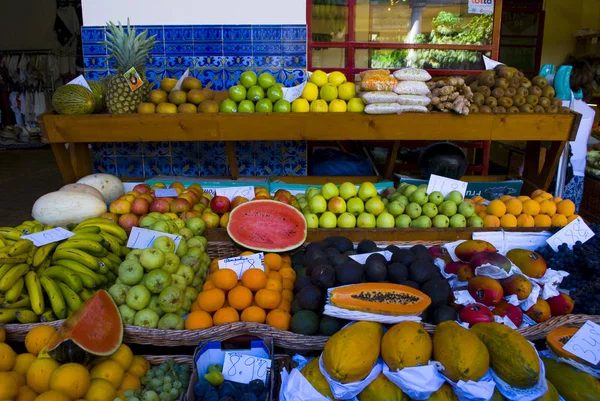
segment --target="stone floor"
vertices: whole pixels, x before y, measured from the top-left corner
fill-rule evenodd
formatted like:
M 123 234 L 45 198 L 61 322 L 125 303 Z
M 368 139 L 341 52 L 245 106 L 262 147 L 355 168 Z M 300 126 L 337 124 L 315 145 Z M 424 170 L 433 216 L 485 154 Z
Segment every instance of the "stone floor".
M 31 209 L 36 199 L 46 193 L 57 190 L 62 186 L 62 180 L 50 148 L 43 149 L 0 151 L 0 226 L 14 226 L 25 220 L 31 219 Z

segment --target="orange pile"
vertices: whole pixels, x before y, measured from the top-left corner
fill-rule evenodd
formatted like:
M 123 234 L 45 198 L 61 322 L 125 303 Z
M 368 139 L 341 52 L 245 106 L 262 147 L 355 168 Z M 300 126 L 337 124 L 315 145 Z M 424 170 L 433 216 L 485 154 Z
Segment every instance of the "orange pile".
M 207 277 L 203 289 L 192 306 L 192 311 L 186 319 L 186 329 L 203 329 L 218 325 L 241 321 L 246 322 L 264 323 L 281 330 L 289 330 L 291 306 L 293 299 L 293 291 L 296 274 L 291 265 L 290 256 L 268 253 L 264 255 L 264 270 L 260 269 L 252 269 L 245 271 L 239 281 L 235 271 L 228 269 L 218 269 L 218 258 L 212 261 L 210 267 L 210 273 Z M 243 252 L 241 256 L 251 255 L 253 252 Z
M 554 197 L 550 194 L 542 190 L 537 190 L 532 193 L 531 197 L 525 196 L 514 197 L 507 195 L 495 200 L 489 202 L 480 196 L 475 197 L 469 201 L 474 202 L 477 215 L 483 219 L 484 227 L 501 227 L 505 228 L 514 227 L 563 227 L 578 217 L 575 213 L 575 204 L 570 200 L 564 200 L 558 197 Z

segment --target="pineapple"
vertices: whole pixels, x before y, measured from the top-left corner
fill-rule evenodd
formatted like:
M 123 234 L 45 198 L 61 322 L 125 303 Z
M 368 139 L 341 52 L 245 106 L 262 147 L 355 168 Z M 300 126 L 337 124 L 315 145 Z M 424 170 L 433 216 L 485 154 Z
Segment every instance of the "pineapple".
M 114 114 L 135 113 L 139 104 L 147 100 L 150 90 L 150 86 L 145 76 L 147 58 L 156 41 L 154 36 L 148 37 L 148 30 L 136 35 L 136 29 L 131 27 L 128 22 L 126 31 L 119 22 L 118 26 L 111 22 L 107 23 L 105 44 L 111 56 L 115 61 L 118 73 L 108 77 L 106 96 L 106 104 L 109 112 Z M 128 83 L 128 79 L 123 76 L 131 67 L 135 68 L 143 81 L 143 85 L 133 92 Z

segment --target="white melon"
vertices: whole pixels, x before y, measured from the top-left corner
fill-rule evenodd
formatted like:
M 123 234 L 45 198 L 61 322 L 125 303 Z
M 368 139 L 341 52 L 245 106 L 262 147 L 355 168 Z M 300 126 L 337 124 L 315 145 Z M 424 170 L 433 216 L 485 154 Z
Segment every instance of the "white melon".
M 124 193 L 124 186 L 121 180 L 116 176 L 109 174 L 93 174 L 82 178 L 76 182 L 79 184 L 84 184 L 89 185 L 99 190 L 103 195 L 106 205 L 111 203 Z
M 59 189 L 59 191 L 75 192 L 82 193 L 86 193 L 92 195 L 96 197 L 100 200 L 104 202 L 104 197 L 102 193 L 94 187 L 86 184 L 67 184 Z
M 79 192 L 59 191 L 46 194 L 41 197 L 33 204 L 32 217 L 44 224 L 49 224 L 57 226 L 65 226 L 71 223 L 79 223 L 89 218 L 93 218 L 98 217 L 107 211 L 107 207 L 104 201 L 91 194 Z

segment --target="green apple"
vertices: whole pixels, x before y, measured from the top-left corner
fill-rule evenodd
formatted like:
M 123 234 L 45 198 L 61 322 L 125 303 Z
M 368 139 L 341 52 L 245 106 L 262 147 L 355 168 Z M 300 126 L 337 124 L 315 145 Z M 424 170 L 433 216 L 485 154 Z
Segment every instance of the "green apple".
M 281 88 L 275 85 L 270 87 L 266 90 L 266 97 L 274 103 L 283 98 L 283 92 Z
M 451 191 L 445 198 L 446 201 L 450 201 L 454 202 L 457 206 L 463 201 L 463 197 L 461 193 L 457 191 Z
M 482 218 L 476 215 L 472 215 L 467 221 L 468 228 L 469 227 L 483 227 L 484 223 Z
M 256 74 L 252 71 L 247 71 L 243 73 L 242 73 L 240 77 L 240 83 L 247 89 L 248 89 L 253 86 L 257 85 L 257 78 Z
M 238 112 L 241 113 L 254 113 L 255 111 L 255 106 L 253 102 L 249 100 L 243 100 L 239 103 L 238 108 Z
M 447 228 L 449 225 L 449 218 L 446 216 L 442 214 L 438 214 L 432 219 L 432 223 L 434 227 L 439 228 Z
M 356 196 L 357 194 L 357 189 L 355 185 L 353 183 L 349 182 L 345 182 L 340 185 L 339 190 L 339 196 L 341 196 L 346 201 L 351 198 Z
M 412 227 L 423 228 L 429 228 L 432 226 L 432 222 L 430 218 L 426 216 L 422 215 L 412 221 Z
M 380 215 L 384 210 L 385 206 L 385 205 L 381 199 L 375 197 L 368 200 L 365 204 L 365 209 L 370 213 L 376 216 Z
M 325 184 L 321 187 L 321 195 L 327 200 L 331 199 L 331 198 L 339 196 L 339 190 L 336 184 L 330 182 Z
M 473 216 L 475 212 L 475 208 L 473 204 L 469 202 L 462 202 L 458 207 L 458 213 L 462 215 L 466 218 Z
M 395 192 L 391 194 L 387 197 L 390 201 L 395 201 L 399 199 L 402 195 L 402 194 L 398 192 Z
M 316 195 L 320 195 L 320 191 L 318 188 L 314 187 L 308 187 L 306 191 L 306 197 L 310 202 L 310 199 Z
M 433 191 L 429 196 L 429 202 L 430 202 L 437 206 L 441 205 L 444 201 L 444 197 L 442 193 L 438 191 Z
M 358 190 L 358 197 L 365 202 L 369 199 L 374 197 L 377 196 L 377 190 L 374 184 L 370 182 L 365 182 L 360 185 L 360 186 Z
M 353 197 L 347 200 L 347 212 L 354 214 L 356 216 L 360 215 L 359 214 L 364 212 L 364 204 L 362 200 L 357 197 Z
M 374 215 L 370 213 L 366 213 L 362 212 L 357 218 L 357 227 L 362 228 L 375 228 L 376 226 L 376 219 Z
M 385 212 L 384 212 L 377 216 L 376 222 L 377 228 L 394 228 L 395 226 L 395 220 L 393 215 L 389 213 Z
M 397 216 L 395 220 L 395 224 L 397 228 L 406 228 L 411 227 L 412 223 L 412 219 L 406 214 L 402 214 L 398 216 Z
M 409 199 L 410 201 L 418 204 L 421 206 L 425 205 L 428 201 L 428 197 L 425 190 L 421 189 L 418 189 L 411 194 L 410 193 Z
M 304 216 L 306 220 L 308 229 L 309 228 L 318 228 L 319 226 L 319 219 L 317 215 L 312 213 L 304 213 Z
M 272 112 L 273 110 L 273 106 L 272 102 L 268 99 L 260 99 L 256 104 L 255 108 L 256 112 Z
M 327 209 L 327 202 L 324 197 L 320 195 L 316 195 L 311 198 L 309 202 L 309 207 L 311 212 L 317 214 L 324 213 Z
M 387 206 L 389 213 L 396 217 L 404 213 L 405 209 L 405 206 L 400 202 L 396 200 L 390 202 Z
M 237 106 L 236 102 L 230 99 L 226 99 L 221 102 L 221 103 L 219 107 L 219 111 L 222 113 L 236 113 L 237 111 Z
M 328 210 L 336 214 L 340 214 L 346 212 L 347 205 L 345 200 L 338 196 L 331 198 L 328 203 Z
M 422 210 L 421 206 L 414 202 L 409 204 L 406 208 L 406 213 L 411 219 L 415 219 L 420 216 L 421 216 L 422 212 Z
M 404 207 L 408 206 L 408 205 L 410 202 L 407 196 L 402 195 L 397 199 L 403 206 L 404 204 Z
M 410 184 L 406 186 L 405 186 L 403 190 L 403 195 L 407 197 L 411 197 L 409 196 L 418 189 L 417 186 Z
M 356 218 L 353 214 L 346 212 L 341 214 L 338 218 L 337 222 L 337 226 L 340 228 L 355 228 L 356 226 Z
M 460 214 L 454 214 L 450 219 L 450 227 L 457 228 L 461 227 L 465 227 L 467 226 L 467 222 L 464 216 Z
M 273 111 L 279 113 L 287 113 L 291 112 L 291 105 L 289 101 L 282 99 L 278 99 L 280 100 L 277 100 L 273 107 Z
M 304 214 L 308 214 L 312 213 L 309 206 L 308 205 L 303 207 L 302 208 L 301 212 Z
M 247 99 L 254 102 L 257 102 L 265 97 L 265 94 L 263 89 L 259 86 L 251 86 L 247 91 Z
M 426 190 L 428 186 L 428 184 L 420 184 L 417 188 L 419 189 Z
M 258 83 L 261 88 L 265 90 L 275 85 L 276 85 L 276 79 L 270 73 L 266 72 L 264 72 L 258 76 Z
M 246 99 L 246 88 L 242 85 L 237 85 L 232 87 L 230 87 L 228 92 L 229 96 L 230 99 L 236 102 L 241 102 L 241 101 Z
M 436 205 L 432 203 L 426 203 L 426 204 L 422 206 L 422 210 L 423 214 L 424 215 L 430 218 L 434 218 L 438 213 L 438 209 Z
M 336 228 L 337 224 L 337 218 L 334 213 L 327 211 L 326 210 L 319 218 L 319 227 L 322 228 Z
M 445 201 L 440 205 L 438 209 L 440 213 L 446 216 L 450 217 L 454 216 L 457 212 L 457 204 L 452 201 Z

